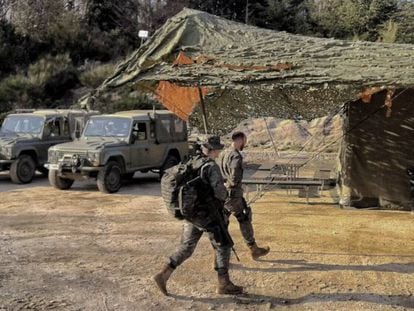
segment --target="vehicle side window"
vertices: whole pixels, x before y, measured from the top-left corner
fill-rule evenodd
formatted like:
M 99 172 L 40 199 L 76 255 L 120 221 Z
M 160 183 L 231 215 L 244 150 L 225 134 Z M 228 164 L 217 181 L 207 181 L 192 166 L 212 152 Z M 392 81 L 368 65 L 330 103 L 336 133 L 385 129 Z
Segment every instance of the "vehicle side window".
M 147 140 L 148 138 L 147 132 L 147 128 L 146 123 L 140 122 L 136 122 L 138 123 L 134 123 L 133 130 L 133 134 L 136 139 L 136 140 L 140 141 Z
M 161 120 L 162 125 L 163 127 L 167 132 L 168 133 L 170 134 L 171 132 L 171 120 L 167 119 L 163 119 L 165 120 Z
M 155 138 L 156 134 L 156 131 L 155 122 L 151 122 L 150 125 L 150 136 L 151 138 Z
M 63 123 L 63 136 L 68 137 L 70 136 L 69 122 L 68 118 L 64 118 Z
M 51 119 L 47 121 L 44 130 L 44 136 L 47 137 L 57 137 L 61 136 L 61 130 L 60 125 L 61 123 L 59 119 Z
M 182 134 L 184 131 L 184 122 L 180 119 L 176 118 L 178 119 L 175 119 L 174 123 L 175 129 L 175 133 L 178 134 Z

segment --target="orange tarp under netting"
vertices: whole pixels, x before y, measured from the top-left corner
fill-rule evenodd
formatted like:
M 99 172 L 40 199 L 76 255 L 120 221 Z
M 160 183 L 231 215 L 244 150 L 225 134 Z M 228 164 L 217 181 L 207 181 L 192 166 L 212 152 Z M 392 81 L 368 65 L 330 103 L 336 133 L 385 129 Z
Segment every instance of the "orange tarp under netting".
M 201 96 L 205 96 L 208 92 L 208 89 L 205 87 L 197 88 L 199 87 L 182 87 L 167 81 L 160 81 L 156 93 L 157 97 L 160 102 L 169 110 L 185 121 L 187 121 L 195 106 L 201 101 L 200 94 L 201 91 Z M 185 65 L 194 64 L 193 60 L 182 52 L 180 52 L 173 64 L 173 66 Z
M 158 100 L 168 109 L 187 122 L 189 116 L 192 112 L 196 104 L 201 101 L 200 94 L 200 89 L 203 97 L 210 91 L 205 87 L 201 88 L 195 87 L 182 87 L 167 81 L 160 81 L 156 93 Z M 204 64 L 215 67 L 225 68 L 236 71 L 247 71 L 251 70 L 256 71 L 282 71 L 292 69 L 292 64 L 286 63 L 280 63 L 264 66 L 251 66 L 216 63 L 214 57 L 203 55 L 199 56 L 194 60 L 183 52 L 181 50 L 172 64 L 172 67 L 197 65 Z
M 194 108 L 200 101 L 200 93 L 198 87 L 185 87 L 179 86 L 167 81 L 161 81 L 158 86 L 156 92 L 158 100 L 169 110 L 185 121 L 187 121 Z M 208 93 L 208 89 L 205 87 L 201 87 L 201 93 L 203 97 Z

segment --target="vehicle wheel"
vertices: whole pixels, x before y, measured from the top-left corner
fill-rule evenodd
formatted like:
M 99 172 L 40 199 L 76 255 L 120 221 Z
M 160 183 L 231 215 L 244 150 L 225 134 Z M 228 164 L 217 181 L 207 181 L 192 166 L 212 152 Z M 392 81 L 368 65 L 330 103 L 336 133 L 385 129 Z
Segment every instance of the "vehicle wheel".
M 20 155 L 17 160 L 13 162 L 10 168 L 10 176 L 13 182 L 19 184 L 26 184 L 31 182 L 35 176 L 36 166 L 35 162 L 31 156 L 27 155 Z
M 166 170 L 176 165 L 180 162 L 178 158 L 173 155 L 169 154 L 171 155 L 168 155 L 162 167 L 159 172 L 160 177 L 161 179 L 164 174 L 165 170 Z
M 58 177 L 58 171 L 56 170 L 49 170 L 48 177 L 49 179 L 49 183 L 55 188 L 62 190 L 67 190 L 71 188 L 74 182 L 74 180 L 60 177 L 59 175 Z
M 110 161 L 98 174 L 97 181 L 98 188 L 101 192 L 108 193 L 113 193 L 118 192 L 121 186 L 122 175 L 122 171 L 120 166 L 118 162 L 114 161 Z

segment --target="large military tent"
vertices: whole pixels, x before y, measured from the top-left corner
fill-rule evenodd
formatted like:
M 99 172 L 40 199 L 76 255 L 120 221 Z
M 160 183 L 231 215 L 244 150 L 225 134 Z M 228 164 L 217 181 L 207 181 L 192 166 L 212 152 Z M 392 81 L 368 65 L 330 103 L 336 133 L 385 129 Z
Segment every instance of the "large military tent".
M 301 117 L 309 119 L 337 112 L 343 104 L 348 103 L 347 120 L 345 124 L 341 174 L 344 187 L 349 186 L 348 196 L 362 202 L 364 197 L 374 201 L 389 201 L 404 205 L 409 198 L 408 181 L 403 172 L 411 163 L 412 153 L 408 147 L 413 139 L 411 132 L 413 128 L 412 90 L 406 90 L 414 84 L 414 46 L 410 45 L 347 41 L 307 37 L 272 31 L 234 22 L 199 11 L 186 9 L 169 20 L 138 50 L 123 63 L 118 68 L 90 98 L 90 103 L 107 93 L 118 89 L 139 90 L 153 94 L 163 105 L 184 119 L 188 118 L 203 97 L 213 132 L 229 132 L 241 119 L 271 115 L 283 118 Z M 200 118 L 196 109 L 192 117 L 195 122 Z M 379 185 L 378 174 L 387 175 Z M 407 182 L 407 189 L 402 185 Z M 396 178 L 399 184 L 396 188 Z
M 350 103 L 346 106 L 344 134 L 340 156 L 341 162 L 340 179 L 343 204 L 359 207 L 373 207 L 380 206 L 388 208 L 409 209 L 413 208 L 410 186 L 406 169 L 414 167 L 414 90 L 410 88 L 392 90 L 392 94 L 382 91 L 373 95 L 370 101 L 366 103 L 361 99 Z M 392 102 L 387 101 L 387 97 L 393 96 Z

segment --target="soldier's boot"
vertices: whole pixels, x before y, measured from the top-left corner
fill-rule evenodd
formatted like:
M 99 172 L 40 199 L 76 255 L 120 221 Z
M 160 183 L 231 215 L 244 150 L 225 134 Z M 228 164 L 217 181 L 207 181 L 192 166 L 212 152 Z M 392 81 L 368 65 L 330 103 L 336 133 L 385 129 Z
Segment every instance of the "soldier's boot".
M 174 270 L 173 268 L 172 268 L 168 265 L 166 265 L 162 270 L 162 271 L 157 274 L 153 277 L 153 279 L 160 290 L 163 294 L 167 296 L 168 294 L 166 286 L 167 282 L 171 275 Z
M 251 253 L 252 258 L 255 260 L 259 259 L 259 258 L 268 254 L 270 250 L 269 246 L 264 248 L 258 247 L 256 243 L 253 244 L 249 246 Z
M 234 285 L 230 280 L 228 272 L 227 273 L 218 275 L 218 279 L 217 294 L 231 295 L 235 295 L 242 294 L 243 292 L 243 287 Z

